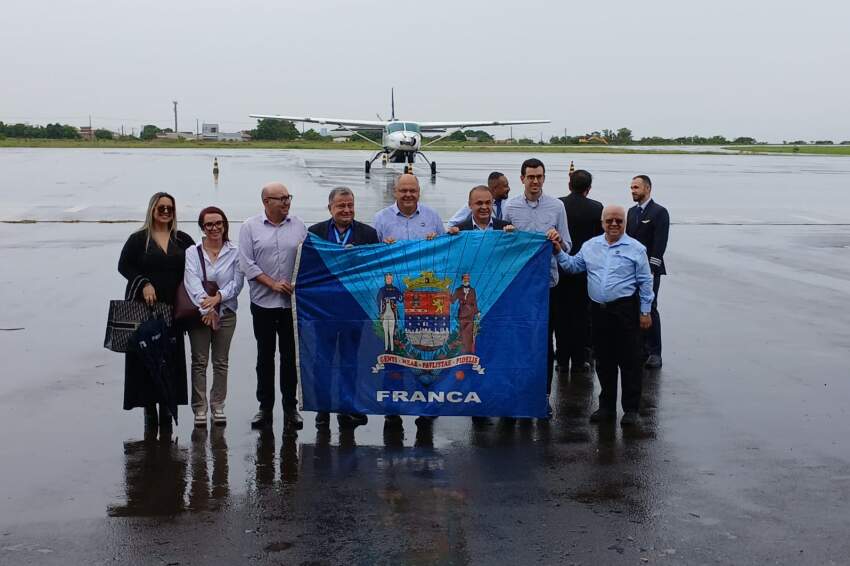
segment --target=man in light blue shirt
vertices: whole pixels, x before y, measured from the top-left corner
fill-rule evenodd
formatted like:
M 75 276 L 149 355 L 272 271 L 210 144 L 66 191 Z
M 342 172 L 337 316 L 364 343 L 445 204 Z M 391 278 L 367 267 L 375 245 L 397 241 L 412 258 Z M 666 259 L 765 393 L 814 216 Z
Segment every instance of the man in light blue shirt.
M 545 179 L 545 166 L 539 159 L 532 158 L 524 161 L 521 167 L 521 181 L 524 187 L 524 194 L 511 198 L 505 205 L 503 219 L 514 226 L 518 230 L 546 234 L 553 229 L 557 232 L 561 248 L 569 252 L 571 246 L 566 211 L 562 202 L 543 193 L 543 186 Z M 555 300 L 552 290 L 558 282 L 558 268 L 557 263 L 553 257 L 550 272 L 550 285 L 547 374 L 547 396 L 551 390 L 551 383 L 554 371 L 554 350 L 553 339 L 555 324 L 554 308 Z
M 403 174 L 398 178 L 394 187 L 395 204 L 381 210 L 375 215 L 374 225 L 380 241 L 389 244 L 402 240 L 418 240 L 423 239 L 430 240 L 446 232 L 442 222 L 436 211 L 419 203 L 420 189 L 418 178 L 412 174 Z M 400 415 L 386 415 L 385 420 L 385 427 L 396 429 L 402 427 L 402 421 Z M 416 420 L 416 424 L 422 426 L 428 426 L 436 417 L 419 416 Z
M 259 410 L 252 421 L 252 427 L 261 427 L 271 423 L 275 397 L 275 357 L 278 344 L 280 348 L 281 391 L 285 427 L 296 430 L 303 427 L 296 400 L 297 378 L 291 296 L 293 289 L 291 283 L 298 245 L 306 238 L 307 230 L 302 221 L 289 213 L 292 196 L 282 183 L 269 183 L 263 187 L 261 194 L 264 212 L 245 221 L 241 228 L 239 237 L 240 267 L 249 283 L 253 329 L 257 344 L 257 395 Z
M 637 424 L 642 381 L 641 332 L 652 325 L 650 313 L 653 300 L 653 279 L 644 245 L 625 234 L 626 213 L 624 207 L 608 205 L 603 209 L 602 218 L 604 234 L 587 240 L 575 256 L 569 256 L 561 248 L 556 230 L 552 230 L 547 234 L 555 247 L 557 261 L 561 268 L 571 273 L 588 272 L 588 294 L 591 300 L 594 351 L 596 358 L 596 369 L 601 387 L 598 410 L 590 416 L 592 422 L 616 419 L 617 379 L 619 369 L 622 382 L 622 395 L 621 402 L 624 412 L 621 425 L 628 426 Z
M 379 240 L 385 243 L 391 243 L 402 240 L 432 239 L 438 235 L 444 233 L 445 229 L 438 213 L 431 208 L 419 203 L 420 193 L 420 186 L 417 177 L 412 174 L 403 174 L 398 179 L 394 187 L 394 195 L 396 199 L 396 203 L 379 211 L 375 216 L 373 225 L 377 232 Z

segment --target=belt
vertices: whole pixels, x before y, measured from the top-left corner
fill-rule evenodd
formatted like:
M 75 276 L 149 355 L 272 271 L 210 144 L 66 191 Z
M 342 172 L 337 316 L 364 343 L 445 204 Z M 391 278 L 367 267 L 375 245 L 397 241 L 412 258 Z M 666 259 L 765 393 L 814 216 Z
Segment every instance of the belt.
M 621 305 L 627 304 L 633 302 L 636 298 L 636 294 L 631 296 L 624 297 L 605 303 L 600 303 L 595 301 L 591 301 L 594 307 L 604 310 L 608 308 L 612 308 Z

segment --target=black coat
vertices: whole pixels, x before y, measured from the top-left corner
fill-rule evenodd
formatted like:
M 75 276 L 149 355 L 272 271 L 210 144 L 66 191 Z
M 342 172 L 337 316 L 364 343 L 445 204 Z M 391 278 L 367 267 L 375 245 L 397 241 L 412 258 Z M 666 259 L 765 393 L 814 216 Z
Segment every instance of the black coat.
M 637 205 L 629 209 L 628 213 L 626 233 L 641 243 L 646 247 L 652 273 L 660 275 L 666 274 L 666 267 L 663 256 L 666 250 L 669 232 L 669 215 L 667 209 L 650 199 L 646 207 L 643 218 L 639 219 L 639 206 Z
M 473 219 L 471 215 L 464 220 L 464 221 L 457 225 L 457 227 L 460 231 L 473 230 Z M 510 223 L 506 221 L 493 217 L 492 220 L 494 230 L 503 230 L 505 226 L 509 225 Z
M 147 242 L 147 232 L 140 231 L 132 234 L 123 247 L 117 269 L 128 281 L 125 295 L 133 291 L 133 296 L 125 297 L 134 300 L 142 300 L 142 289 L 145 283 L 150 282 L 154 287 L 158 301 L 173 305 L 177 289 L 183 278 L 185 263 L 185 250 L 194 244 L 193 238 L 179 230 L 169 242 L 167 253 L 160 248 L 153 239 Z M 125 355 L 125 368 L 124 409 L 147 406 L 159 402 L 158 396 L 142 360 L 138 354 L 130 352 Z M 182 332 L 173 327 L 177 340 L 177 351 L 173 353 L 176 361 L 170 369 L 170 382 L 173 398 L 179 406 L 188 404 L 187 384 L 184 341 Z
M 378 235 L 375 229 L 364 223 L 354 220 L 352 228 L 352 233 L 347 243 L 353 245 L 362 245 L 379 243 Z M 332 218 L 327 220 L 313 225 L 307 230 L 310 232 L 327 241 Z
M 578 193 L 570 193 L 569 195 L 560 198 L 565 207 L 567 216 L 569 233 L 572 245 L 569 255 L 576 255 L 586 241 L 603 233 L 601 220 L 603 205 L 597 201 L 586 197 Z

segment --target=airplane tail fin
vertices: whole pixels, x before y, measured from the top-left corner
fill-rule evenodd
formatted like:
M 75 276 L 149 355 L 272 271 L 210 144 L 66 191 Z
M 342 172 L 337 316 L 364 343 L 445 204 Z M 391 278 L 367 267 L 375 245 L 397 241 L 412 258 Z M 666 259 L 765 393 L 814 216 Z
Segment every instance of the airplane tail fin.
M 391 120 L 395 120 L 396 119 L 395 115 L 394 100 L 394 88 L 391 88 Z

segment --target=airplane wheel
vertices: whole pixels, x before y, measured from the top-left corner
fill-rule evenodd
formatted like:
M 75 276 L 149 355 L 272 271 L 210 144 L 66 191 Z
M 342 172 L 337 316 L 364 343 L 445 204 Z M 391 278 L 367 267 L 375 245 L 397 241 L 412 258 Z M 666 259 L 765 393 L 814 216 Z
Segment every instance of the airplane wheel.
M 365 173 L 368 174 L 370 173 L 371 164 L 369 160 L 366 160 L 365 163 Z
M 430 163 L 431 175 L 436 175 L 437 173 L 436 163 L 437 162 L 433 161 Z

